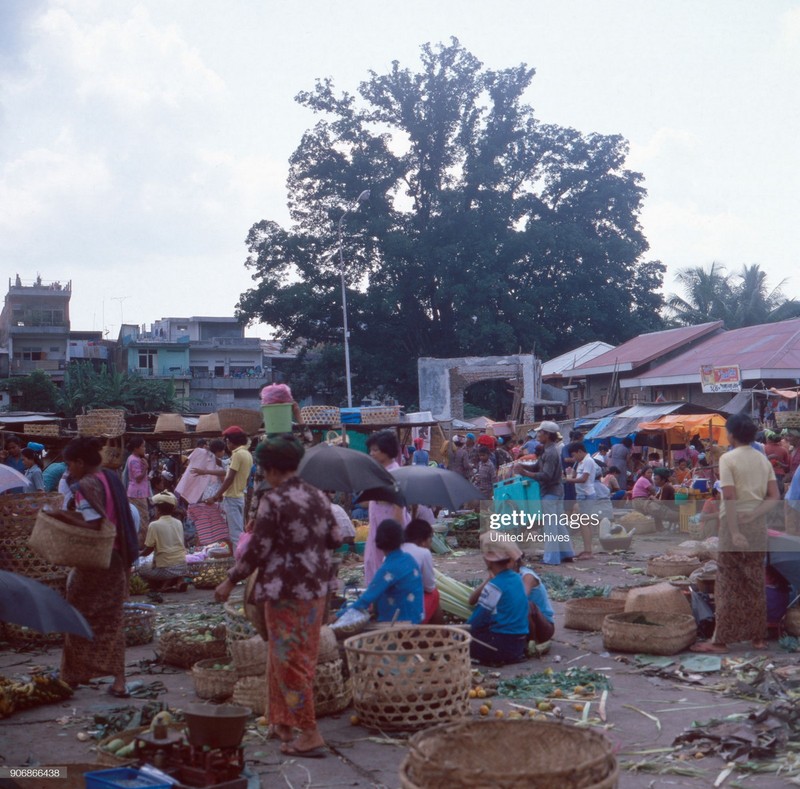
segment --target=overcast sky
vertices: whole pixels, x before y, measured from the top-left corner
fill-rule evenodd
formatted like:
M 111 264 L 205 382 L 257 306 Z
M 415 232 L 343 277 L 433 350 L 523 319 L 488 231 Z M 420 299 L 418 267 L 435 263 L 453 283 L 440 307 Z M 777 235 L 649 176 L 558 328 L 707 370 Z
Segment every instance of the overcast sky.
M 338 88 L 354 91 L 370 69 L 385 71 L 394 59 L 416 68 L 420 44 L 457 38 L 486 64 L 497 69 L 526 62 L 538 71 L 527 97 L 541 119 L 589 132 L 620 133 L 631 141 L 630 165 L 644 173 L 649 194 L 641 217 L 652 253 L 668 265 L 667 291 L 678 268 L 717 260 L 732 269 L 759 262 L 775 282 L 797 271 L 800 165 L 800 2 L 739 0 L 665 1 L 408 0 L 404 2 L 296 0 L 0 0 L 0 258 L 9 277 L 73 280 L 72 323 L 74 329 L 106 328 L 116 338 L 122 307 L 125 322 L 146 323 L 163 316 L 231 315 L 240 293 L 250 285 L 244 240 L 250 226 L 262 218 L 287 221 L 285 182 L 288 158 L 314 118 L 292 100 L 318 77 L 332 76 Z M 785 292 L 800 297 L 800 278 L 792 275 Z

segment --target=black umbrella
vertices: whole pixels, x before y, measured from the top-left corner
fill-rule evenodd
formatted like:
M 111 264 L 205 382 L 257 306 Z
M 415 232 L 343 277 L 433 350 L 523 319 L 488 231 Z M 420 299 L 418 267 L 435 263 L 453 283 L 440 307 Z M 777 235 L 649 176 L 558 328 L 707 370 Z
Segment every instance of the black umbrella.
M 783 576 L 792 587 L 795 595 L 800 594 L 800 538 L 783 533 L 770 532 L 768 534 L 768 563 Z
M 7 571 L 0 571 L 0 621 L 27 627 L 42 633 L 71 633 L 93 640 L 93 632 L 83 615 L 56 592 L 48 587 L 32 579 Z
M 346 492 L 350 493 L 369 490 L 377 493 L 372 498 L 391 495 L 397 488 L 396 480 L 385 468 L 367 454 L 346 448 L 322 443 L 307 451 L 298 468 L 298 475 L 307 482 L 322 490 Z
M 396 469 L 392 472 L 407 503 L 444 507 L 450 510 L 456 510 L 466 502 L 481 499 L 482 495 L 478 489 L 458 473 L 437 467 L 412 465 Z

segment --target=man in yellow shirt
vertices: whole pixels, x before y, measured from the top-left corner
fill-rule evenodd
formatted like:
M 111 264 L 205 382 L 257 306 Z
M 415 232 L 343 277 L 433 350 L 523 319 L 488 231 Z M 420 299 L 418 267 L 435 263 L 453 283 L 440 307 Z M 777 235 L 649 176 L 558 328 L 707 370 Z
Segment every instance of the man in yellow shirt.
M 159 517 L 150 523 L 146 533 L 145 547 L 141 555 L 145 556 L 154 553 L 152 566 L 140 568 L 139 573 L 151 586 L 154 591 L 161 591 L 176 584 L 180 591 L 185 591 L 186 585 L 184 579 L 188 572 L 185 557 L 184 531 L 182 521 L 172 516 L 177 506 L 177 498 L 171 493 L 165 492 L 153 496 L 152 501 Z
M 231 455 L 230 465 L 219 492 L 213 498 L 206 500 L 210 503 L 222 502 L 223 511 L 227 520 L 232 549 L 235 550 L 244 529 L 244 511 L 245 493 L 249 476 L 253 465 L 253 459 L 251 454 L 247 449 L 248 437 L 239 426 L 230 426 L 222 434 Z

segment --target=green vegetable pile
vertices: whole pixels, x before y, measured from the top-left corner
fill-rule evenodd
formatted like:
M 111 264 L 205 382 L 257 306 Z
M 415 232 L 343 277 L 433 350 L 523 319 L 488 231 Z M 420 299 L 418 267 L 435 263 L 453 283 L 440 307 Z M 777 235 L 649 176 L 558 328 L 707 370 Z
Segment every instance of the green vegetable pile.
M 498 686 L 498 694 L 505 697 L 524 699 L 546 698 L 551 696 L 557 689 L 567 696 L 572 695 L 576 687 L 594 691 L 599 690 L 610 689 L 610 683 L 605 674 L 581 667 L 573 667 L 563 671 L 557 671 L 547 670 L 543 672 L 519 676 L 515 678 L 502 680 Z
M 597 586 L 580 584 L 574 577 L 557 575 L 553 573 L 546 573 L 541 576 L 551 600 L 562 602 L 570 599 L 581 598 L 604 597 L 610 595 L 611 585 Z
M 480 514 L 476 512 L 472 512 L 454 518 L 451 523 L 451 528 L 457 531 L 478 531 L 480 528 Z

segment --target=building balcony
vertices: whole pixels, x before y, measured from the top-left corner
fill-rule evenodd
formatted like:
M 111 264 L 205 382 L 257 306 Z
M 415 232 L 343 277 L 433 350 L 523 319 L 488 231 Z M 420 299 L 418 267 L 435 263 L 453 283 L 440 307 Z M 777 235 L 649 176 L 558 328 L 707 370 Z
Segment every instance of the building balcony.
M 232 337 L 230 338 L 221 337 L 208 340 L 200 340 L 191 342 L 191 348 L 201 350 L 205 349 L 210 350 L 223 348 L 230 350 L 243 349 L 260 351 L 261 345 L 261 339 L 252 337 Z
M 259 390 L 269 383 L 270 379 L 267 375 L 261 374 L 254 376 L 216 376 L 212 374 L 201 375 L 196 372 L 192 375 L 193 387 L 194 390 L 238 390 L 255 389 Z
M 39 370 L 51 373 L 63 373 L 66 365 L 66 360 L 29 360 L 11 359 L 9 367 L 11 375 L 24 375 Z
M 170 367 L 168 368 L 152 369 L 130 368 L 129 373 L 140 376 L 144 378 L 155 379 L 190 379 L 191 375 L 189 370 L 181 367 Z
M 12 336 L 49 336 L 58 335 L 66 337 L 69 333 L 69 323 L 66 322 L 57 324 L 48 323 L 24 322 L 11 322 L 8 327 L 8 333 Z

